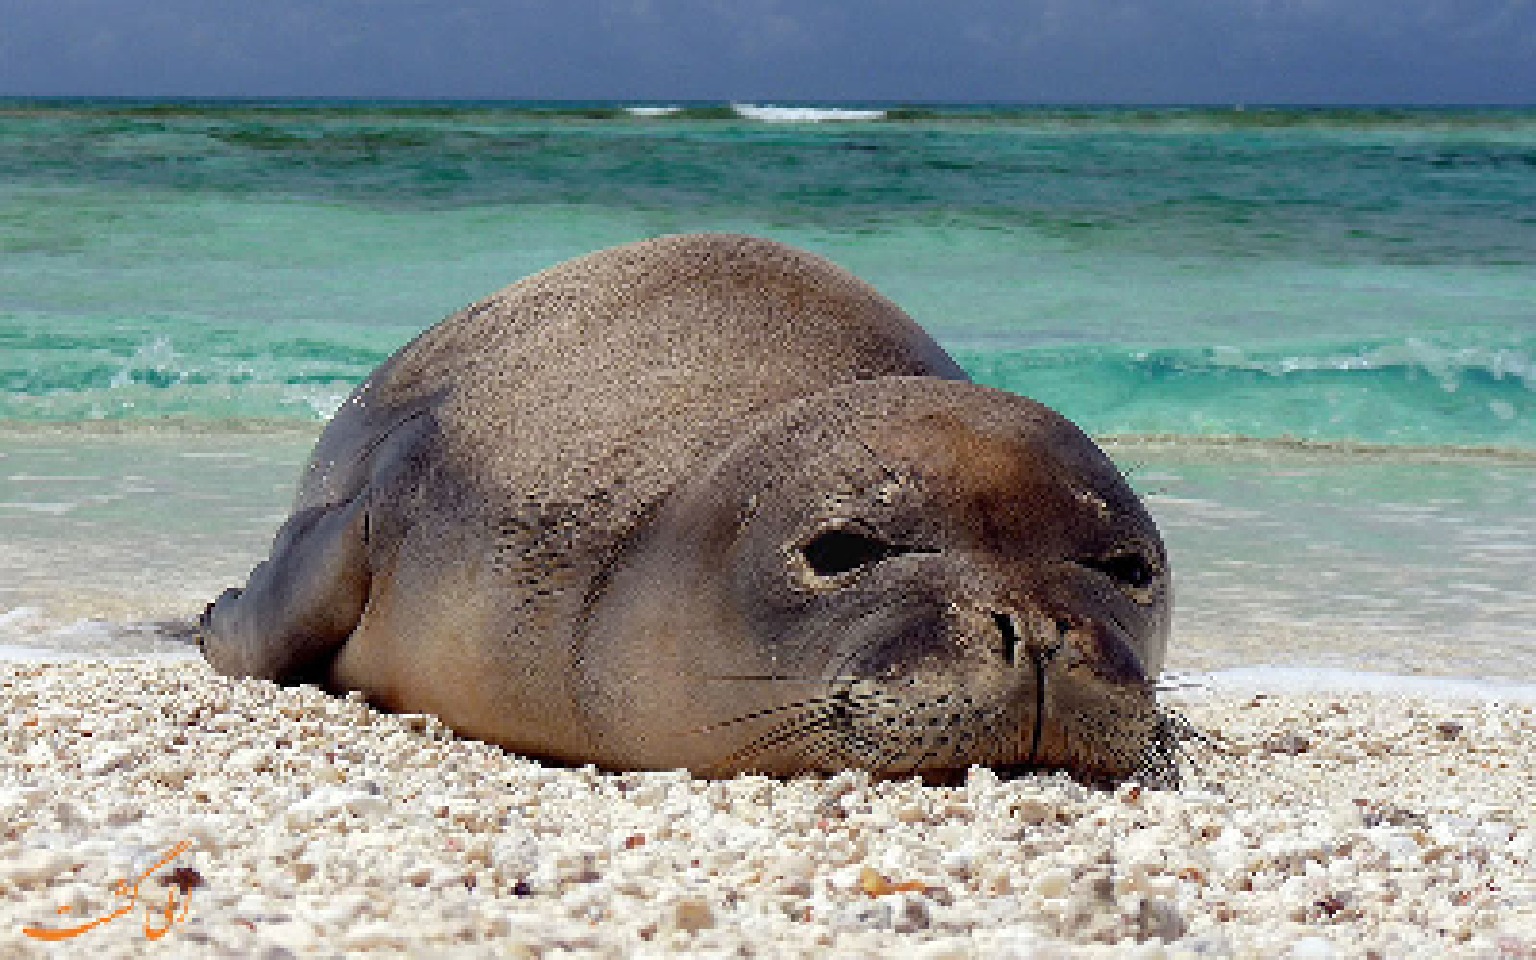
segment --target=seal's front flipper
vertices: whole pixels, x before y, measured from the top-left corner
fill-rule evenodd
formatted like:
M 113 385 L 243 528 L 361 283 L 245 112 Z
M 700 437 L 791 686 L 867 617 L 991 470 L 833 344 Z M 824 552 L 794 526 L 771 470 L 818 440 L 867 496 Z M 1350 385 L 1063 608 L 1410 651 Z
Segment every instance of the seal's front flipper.
M 351 501 L 304 510 L 292 516 L 275 537 L 271 558 L 254 568 L 245 589 L 228 589 L 205 610 L 200 623 L 203 655 L 219 674 L 293 682 L 314 679 L 349 637 L 361 616 L 369 594 L 367 490 Z

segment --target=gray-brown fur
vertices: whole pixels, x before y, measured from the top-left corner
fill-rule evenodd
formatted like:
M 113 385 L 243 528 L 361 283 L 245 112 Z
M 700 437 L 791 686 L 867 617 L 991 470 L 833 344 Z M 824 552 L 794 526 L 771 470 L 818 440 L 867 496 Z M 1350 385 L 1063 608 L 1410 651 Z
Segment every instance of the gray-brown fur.
M 243 591 L 227 591 L 204 617 L 205 654 L 220 672 L 360 690 L 386 708 L 437 713 L 461 732 L 539 756 L 611 766 L 683 765 L 714 773 L 880 765 L 878 754 L 829 740 L 828 720 L 815 720 L 785 749 L 751 745 L 774 730 L 773 713 L 752 719 L 743 705 L 788 711 L 793 703 L 875 689 L 826 675 L 827 663 L 798 663 L 774 676 L 752 674 L 779 627 L 746 612 L 757 589 L 743 555 L 779 556 L 780 544 L 725 542 L 755 511 L 806 496 L 831 510 L 875 481 L 923 484 L 924 443 L 968 443 L 1008 420 L 1031 437 L 1007 449 L 1043 444 L 1063 458 L 1019 473 L 1082 474 L 1094 510 L 1120 511 L 1104 524 L 1131 524 L 1155 564 L 1165 563 L 1155 529 L 1103 454 L 1065 421 L 1027 400 L 969 385 L 954 362 L 898 308 L 846 272 L 816 257 L 770 242 L 725 234 L 665 238 L 599 252 L 533 276 L 442 322 L 400 351 L 353 394 L 324 432 L 302 479 L 292 517 Z M 1154 607 L 1134 625 L 1136 652 L 1100 649 L 1093 670 L 1116 672 L 1139 717 L 1154 716 L 1146 680 L 1159 668 L 1167 625 L 1165 576 Z M 940 626 L 928 646 L 996 640 L 988 598 L 973 598 L 966 617 Z M 860 452 L 889 419 L 913 423 L 910 452 L 896 436 L 885 464 Z M 701 704 L 722 727 L 712 736 L 693 714 L 662 715 L 674 701 Z M 651 650 L 684 637 L 691 652 L 658 673 Z M 923 575 L 908 558 L 894 558 L 870 578 Z M 1021 757 L 1016 743 L 972 754 L 1002 764 Z M 1010 596 L 1006 574 L 982 564 L 997 596 Z M 769 731 L 734 740 L 724 730 L 744 725 Z M 667 636 L 631 627 L 651 616 Z M 986 737 L 1011 744 L 1019 734 L 998 728 Z M 1015 682 L 992 661 L 993 685 Z M 955 420 L 930 429 L 925 411 Z M 1065 763 L 1079 746 L 1064 742 L 1056 751 Z M 915 504 L 918 520 L 945 507 Z M 663 690 L 636 688 L 640 674 Z

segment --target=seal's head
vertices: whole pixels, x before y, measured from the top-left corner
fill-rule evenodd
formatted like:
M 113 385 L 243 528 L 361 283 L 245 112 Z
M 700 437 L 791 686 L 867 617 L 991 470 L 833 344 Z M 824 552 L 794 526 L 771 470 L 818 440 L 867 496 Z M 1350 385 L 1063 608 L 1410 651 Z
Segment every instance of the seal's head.
M 1039 403 L 973 384 L 927 378 L 885 378 L 842 385 L 770 414 L 677 490 L 641 528 L 593 594 L 578 640 L 579 684 L 599 763 L 630 767 L 684 767 L 709 776 L 751 771 L 780 775 L 860 767 L 878 775 L 949 779 L 974 764 L 1011 769 L 1058 768 L 1092 780 L 1168 771 L 1168 724 L 1152 693 L 1168 635 L 1171 594 L 1166 553 L 1152 519 L 1109 459 L 1077 427 Z

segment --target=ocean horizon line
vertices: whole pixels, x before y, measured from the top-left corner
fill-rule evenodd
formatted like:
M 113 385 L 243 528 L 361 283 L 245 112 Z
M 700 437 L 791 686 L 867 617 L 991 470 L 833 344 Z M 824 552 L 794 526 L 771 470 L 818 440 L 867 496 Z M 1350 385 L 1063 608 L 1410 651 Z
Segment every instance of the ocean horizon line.
M 999 108 L 1023 110 L 1170 111 L 1265 111 L 1366 112 L 1399 111 L 1426 112 L 1503 111 L 1515 112 L 1536 111 L 1536 101 L 1438 102 L 1389 101 L 1278 101 L 1227 99 L 1195 101 L 1039 100 L 1018 99 L 968 100 L 887 98 L 803 98 L 772 96 L 750 96 L 719 98 L 671 97 L 636 97 L 564 98 L 323 95 L 195 94 L 137 95 L 129 94 L 0 94 L 0 105 L 139 104 L 164 104 L 308 107 L 312 106 L 493 106 L 551 105 L 557 107 L 587 105 L 683 106 L 688 107 L 744 105 L 911 108 Z
M 590 100 L 277 97 L 0 97 L 0 118 L 63 118 L 225 122 L 333 121 L 444 123 L 553 123 L 578 128 L 592 123 L 644 130 L 771 126 L 831 126 L 835 128 L 895 129 L 914 125 L 936 129 L 1062 132 L 1103 131 L 1153 133 L 1203 131 L 1420 131 L 1437 128 L 1460 133 L 1488 131 L 1529 137 L 1536 122 L 1536 104 L 1167 103 L 857 100 L 798 100 L 786 98 L 750 98 L 719 100 L 619 98 Z

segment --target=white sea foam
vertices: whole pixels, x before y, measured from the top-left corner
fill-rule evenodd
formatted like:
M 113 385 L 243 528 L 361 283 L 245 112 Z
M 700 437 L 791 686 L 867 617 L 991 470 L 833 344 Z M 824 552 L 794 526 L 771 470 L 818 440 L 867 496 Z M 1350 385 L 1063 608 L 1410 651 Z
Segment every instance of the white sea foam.
M 14 608 L 0 612 L 0 631 L 18 631 L 30 628 L 35 629 L 37 625 L 42 622 L 42 612 L 37 608 L 29 606 L 19 606 Z
M 49 647 L 8 644 L 0 643 L 0 662 L 59 662 L 89 659 L 88 655 L 78 652 L 71 652 Z
M 178 641 L 165 631 L 164 624 L 145 622 L 116 623 L 97 618 L 87 618 L 62 621 L 49 616 L 41 608 L 21 606 L 0 612 L 0 661 L 53 662 L 128 658 L 162 660 L 196 660 L 200 655 L 193 644 Z
M 867 121 L 885 119 L 885 110 L 814 107 L 799 107 L 732 103 L 732 110 L 745 119 L 768 122 Z
M 1463 373 L 1483 373 L 1497 380 L 1519 381 L 1526 389 L 1536 390 L 1536 357 L 1515 348 L 1456 347 L 1440 345 L 1412 336 L 1402 343 L 1365 347 L 1346 353 L 1326 353 L 1321 355 L 1272 357 L 1251 355 L 1241 348 L 1230 346 L 1214 347 L 1205 361 L 1217 367 L 1266 373 L 1273 376 L 1317 372 L 1345 372 L 1402 369 L 1421 371 L 1437 379 L 1447 392 L 1455 392 Z
M 193 647 L 168 644 L 161 648 L 153 649 L 137 648 L 120 652 L 0 643 L 0 662 L 34 662 L 53 663 L 112 660 L 187 661 L 201 659 L 201 654 Z
M 73 511 L 79 504 L 71 502 L 37 502 L 5 501 L 0 503 L 0 511 L 9 510 L 58 516 Z
M 1164 674 L 1163 683 L 1184 693 L 1197 693 L 1204 690 L 1216 693 L 1331 694 L 1363 693 L 1384 696 L 1419 697 L 1438 699 L 1536 703 L 1536 684 L 1506 680 L 1463 676 L 1402 675 L 1331 668 L 1254 666 L 1199 673 Z
M 148 342 L 141 344 L 114 375 L 109 383 L 110 389 L 122 389 L 135 384 L 144 375 L 158 375 L 179 383 L 186 378 L 187 372 L 182 366 L 183 362 L 170 339 L 165 336 L 156 336 Z
M 331 419 L 346 400 L 349 394 L 346 390 L 336 390 L 318 389 L 307 393 L 302 396 L 303 401 L 308 407 L 316 420 L 327 421 Z
M 677 106 L 632 106 L 624 108 L 625 112 L 633 116 L 651 118 L 675 115 L 682 112 L 682 108 Z

